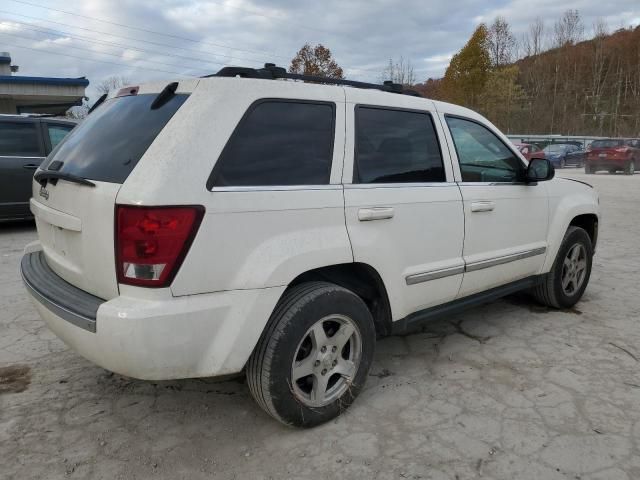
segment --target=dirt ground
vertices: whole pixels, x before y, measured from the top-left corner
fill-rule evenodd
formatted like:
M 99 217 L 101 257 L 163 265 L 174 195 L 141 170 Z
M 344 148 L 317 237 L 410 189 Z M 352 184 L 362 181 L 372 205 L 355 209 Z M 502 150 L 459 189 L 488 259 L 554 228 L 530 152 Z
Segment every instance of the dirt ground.
M 557 173 L 592 182 L 600 192 L 603 211 L 601 234 L 590 284 L 582 301 L 572 311 L 550 311 L 519 297 L 511 297 L 456 316 L 431 323 L 423 333 L 380 340 L 366 388 L 351 409 L 332 423 L 304 432 L 279 425 L 254 405 L 244 381 L 191 380 L 164 382 L 137 381 L 109 373 L 78 356 L 46 329 L 28 299 L 19 279 L 18 266 L 23 246 L 36 237 L 32 224 L 0 225 L 0 478 L 157 479 L 341 478 L 358 479 L 540 479 L 627 480 L 640 478 L 640 294 L 640 175 L 590 175 L 570 169 Z

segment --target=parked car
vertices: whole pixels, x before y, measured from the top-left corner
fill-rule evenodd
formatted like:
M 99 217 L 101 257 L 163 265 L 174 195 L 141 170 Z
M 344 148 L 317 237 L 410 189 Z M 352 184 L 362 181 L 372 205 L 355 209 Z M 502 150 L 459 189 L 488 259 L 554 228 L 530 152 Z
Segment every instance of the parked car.
M 613 138 L 593 141 L 587 150 L 587 159 L 585 165 L 585 173 L 591 174 L 601 170 L 605 170 L 612 174 L 621 171 L 628 175 L 633 175 L 636 169 L 640 169 L 640 139 L 619 139 Z
M 574 144 L 568 143 L 553 143 L 546 146 L 543 150 L 545 156 L 556 168 L 564 168 L 569 165 L 580 167 L 584 166 L 585 152 L 581 147 Z
M 0 115 L 0 221 L 26 219 L 33 217 L 29 208 L 29 201 L 31 194 L 33 174 L 43 160 L 52 150 L 76 125 L 73 121 L 38 115 Z
M 270 64 L 263 69 L 227 68 L 208 78 L 128 88 L 98 106 L 34 175 L 32 208 L 35 213 L 39 240 L 27 246 L 21 264 L 23 280 L 42 318 L 55 334 L 86 358 L 114 372 L 142 379 L 169 379 L 228 375 L 246 371 L 249 389 L 261 408 L 285 424 L 308 427 L 333 419 L 352 403 L 366 382 L 378 336 L 408 332 L 432 318 L 528 288 L 544 305 L 568 309 L 580 299 L 588 283 L 598 232 L 599 205 L 596 191 L 584 183 L 556 177 L 549 161 L 535 158 L 529 164 L 502 133 L 482 116 L 466 108 L 403 94 L 401 85 L 374 85 L 290 74 Z
M 545 153 L 541 148 L 534 144 L 522 143 L 517 143 L 513 145 L 515 145 L 523 156 L 528 160 L 535 158 L 544 159 L 546 158 Z

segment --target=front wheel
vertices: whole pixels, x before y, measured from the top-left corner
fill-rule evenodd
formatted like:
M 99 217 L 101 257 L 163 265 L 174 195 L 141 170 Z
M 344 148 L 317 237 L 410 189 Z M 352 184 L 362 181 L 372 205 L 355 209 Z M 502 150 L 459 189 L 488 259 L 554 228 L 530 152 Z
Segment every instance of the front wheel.
M 327 282 L 308 282 L 291 288 L 283 296 L 273 313 L 263 334 L 249 360 L 246 373 L 251 394 L 260 406 L 273 417 L 284 424 L 300 427 L 312 427 L 335 418 L 353 402 L 365 383 L 373 356 L 376 338 L 372 317 L 364 301 L 351 291 Z
M 570 226 L 566 233 L 550 272 L 545 275 L 541 283 L 533 289 L 533 295 L 542 304 L 556 308 L 570 308 L 580 300 L 587 286 L 590 276 L 592 264 L 593 249 L 590 237 L 584 229 L 578 227 Z

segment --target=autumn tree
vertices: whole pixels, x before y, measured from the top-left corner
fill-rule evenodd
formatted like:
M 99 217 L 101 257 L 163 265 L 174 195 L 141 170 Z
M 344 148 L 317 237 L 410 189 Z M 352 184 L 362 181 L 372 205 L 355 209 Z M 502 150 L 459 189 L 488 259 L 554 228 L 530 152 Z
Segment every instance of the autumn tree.
M 491 68 L 491 60 L 488 43 L 488 32 L 485 24 L 480 24 L 476 29 L 464 47 L 454 55 L 447 69 L 441 86 L 443 97 L 448 101 L 472 107 L 476 106 L 480 95 L 483 91 L 486 80 Z
M 100 95 L 107 94 L 115 90 L 117 90 L 131 83 L 129 79 L 123 76 L 111 76 L 98 83 L 95 87 Z
M 413 66 L 410 60 L 406 60 L 401 56 L 399 60 L 390 59 L 388 64 L 383 71 L 381 75 L 381 80 L 384 81 L 390 80 L 394 83 L 409 86 L 416 84 L 416 79 Z
M 501 128 L 508 132 L 511 132 L 512 115 L 516 112 L 522 111 L 523 102 L 526 100 L 526 95 L 524 90 L 518 82 L 519 70 L 518 66 L 510 66 L 493 70 L 488 74 L 484 89 L 480 97 L 480 103 L 482 112 Z
M 309 75 L 340 79 L 344 78 L 343 70 L 332 57 L 331 51 L 327 48 L 320 44 L 313 47 L 307 43 L 300 49 L 292 60 L 289 69 L 290 73 Z
M 504 17 L 498 15 L 488 29 L 488 34 L 487 39 L 493 67 L 500 67 L 508 64 L 511 62 L 516 43 L 514 35 L 512 33 L 509 25 Z

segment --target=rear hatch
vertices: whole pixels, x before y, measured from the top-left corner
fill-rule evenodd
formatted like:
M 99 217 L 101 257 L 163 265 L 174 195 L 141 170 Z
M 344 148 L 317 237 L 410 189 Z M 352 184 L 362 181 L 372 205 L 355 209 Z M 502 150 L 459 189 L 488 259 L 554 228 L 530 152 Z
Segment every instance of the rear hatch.
M 155 103 L 164 84 L 153 89 L 138 87 L 121 90 L 121 94 L 107 100 L 93 112 L 61 142 L 45 161 L 35 175 L 31 208 L 35 216 L 38 233 L 47 261 L 52 270 L 69 283 L 103 299 L 110 299 L 119 295 L 115 266 L 114 235 L 114 217 L 116 197 L 120 188 L 157 136 L 187 99 L 188 93 L 170 93 Z M 89 180 L 93 187 L 82 180 Z
M 593 141 L 588 149 L 588 160 L 594 161 L 611 160 L 624 160 L 628 158 L 629 148 L 623 139 L 607 139 L 605 140 L 597 140 Z

